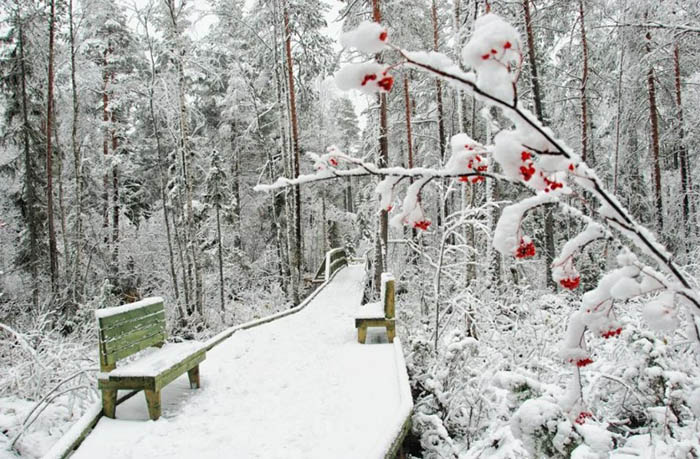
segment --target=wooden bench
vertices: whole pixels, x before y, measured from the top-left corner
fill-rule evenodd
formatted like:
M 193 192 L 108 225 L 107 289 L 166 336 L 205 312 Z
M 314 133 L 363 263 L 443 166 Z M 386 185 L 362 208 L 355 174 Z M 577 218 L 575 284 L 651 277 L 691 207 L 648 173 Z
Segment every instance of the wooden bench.
M 376 303 L 370 303 L 359 307 L 356 317 L 355 323 L 358 333 L 358 342 L 365 344 L 367 333 L 367 327 L 385 327 L 388 341 L 393 342 L 396 333 L 395 324 L 395 280 L 392 274 L 387 273 L 383 273 L 381 277 L 381 301 Z
M 153 297 L 122 306 L 97 310 L 95 314 L 98 321 L 100 370 L 97 387 L 101 390 L 104 416 L 115 418 L 116 405 L 118 390 L 144 390 L 150 419 L 157 420 L 161 413 L 161 389 L 187 371 L 191 388 L 200 388 L 199 365 L 206 357 L 206 350 L 202 342 L 166 343 L 165 316 L 163 298 Z M 117 362 L 150 347 L 160 348 L 117 368 Z

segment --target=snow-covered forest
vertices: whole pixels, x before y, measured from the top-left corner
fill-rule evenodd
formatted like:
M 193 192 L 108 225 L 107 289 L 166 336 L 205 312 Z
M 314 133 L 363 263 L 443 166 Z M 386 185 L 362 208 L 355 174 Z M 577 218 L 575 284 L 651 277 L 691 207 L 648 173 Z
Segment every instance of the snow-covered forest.
M 700 126 L 700 5 L 696 1 L 566 0 L 0 0 L 0 457 L 41 457 L 99 396 L 95 310 L 154 296 L 164 297 L 172 340 L 206 339 L 228 327 L 291 308 L 314 291 L 313 278 L 329 249 L 341 246 L 366 266 L 364 302 L 377 300 L 381 273 L 392 272 L 397 280 L 397 333 L 403 345 L 415 407 L 404 450 L 409 457 L 445 458 L 508 457 L 700 457 L 700 245 L 700 170 L 696 165 Z

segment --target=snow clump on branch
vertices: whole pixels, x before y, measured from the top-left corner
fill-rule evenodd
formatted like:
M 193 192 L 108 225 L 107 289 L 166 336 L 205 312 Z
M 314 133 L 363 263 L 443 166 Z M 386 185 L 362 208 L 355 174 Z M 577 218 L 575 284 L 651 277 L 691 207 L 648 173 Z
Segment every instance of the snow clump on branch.
M 345 91 L 355 89 L 367 94 L 371 94 L 378 91 L 383 92 L 389 92 L 393 85 L 393 77 L 388 74 L 388 67 L 378 63 L 371 61 L 370 62 L 350 64 L 343 66 L 334 76 L 337 87 L 341 90 Z
M 515 96 L 514 92 L 511 62 L 520 63 L 522 57 L 519 33 L 515 28 L 495 14 L 487 14 L 476 19 L 474 32 L 462 52 L 463 63 L 477 72 L 477 85 L 485 92 L 504 101 L 509 102 L 513 101 Z
M 383 51 L 386 47 L 386 43 L 388 36 L 388 31 L 377 22 L 363 21 L 356 29 L 346 32 L 341 35 L 340 42 L 344 48 L 354 48 L 361 52 L 369 54 L 375 54 Z

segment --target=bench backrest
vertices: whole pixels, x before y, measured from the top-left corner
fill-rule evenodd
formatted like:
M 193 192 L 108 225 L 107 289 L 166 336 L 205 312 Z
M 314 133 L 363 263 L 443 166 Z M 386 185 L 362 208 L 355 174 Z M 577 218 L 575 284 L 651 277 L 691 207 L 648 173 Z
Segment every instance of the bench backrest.
M 160 345 L 166 340 L 165 316 L 163 298 L 153 297 L 119 307 L 100 309 L 95 312 L 98 321 L 99 339 L 100 368 L 103 372 L 113 370 L 116 366 L 116 362 L 148 347 Z

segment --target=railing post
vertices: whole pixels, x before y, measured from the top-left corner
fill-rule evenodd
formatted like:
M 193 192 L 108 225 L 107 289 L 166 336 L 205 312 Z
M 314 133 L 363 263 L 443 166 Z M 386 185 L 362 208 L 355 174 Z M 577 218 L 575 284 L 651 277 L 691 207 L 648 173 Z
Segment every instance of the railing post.
M 330 277 L 331 273 L 331 267 L 333 248 L 326 253 L 325 272 L 325 279 L 327 282 Z

